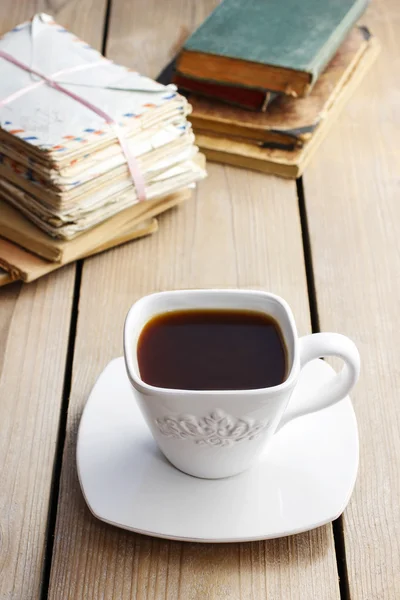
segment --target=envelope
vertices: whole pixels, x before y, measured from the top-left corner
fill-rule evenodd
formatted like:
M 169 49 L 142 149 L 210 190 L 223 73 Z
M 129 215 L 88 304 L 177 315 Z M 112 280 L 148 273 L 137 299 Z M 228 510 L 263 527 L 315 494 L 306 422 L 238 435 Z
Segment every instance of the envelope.
M 136 169 L 140 172 L 147 201 L 160 198 L 192 185 L 206 176 L 204 168 L 196 163 L 197 149 L 191 127 L 186 118 L 190 109 L 186 100 L 177 93 L 175 86 L 164 86 L 128 68 L 116 65 L 44 14 L 38 14 L 32 20 L 17 27 L 0 39 L 0 67 L 2 71 L 0 82 L 0 190 L 3 198 L 50 236 L 64 240 L 70 240 L 143 199 L 138 195 L 122 144 L 135 159 Z M 55 81 L 64 87 L 59 89 L 49 84 Z M 71 98 L 65 91 L 76 95 Z
M 137 118 L 148 112 L 172 102 L 177 103 L 182 115 L 187 111 L 187 101 L 177 93 L 174 85 L 164 86 L 126 67 L 114 64 L 73 34 L 57 24 L 51 17 L 45 14 L 38 14 L 30 21 L 17 26 L 0 39 L 0 51 L 6 52 L 22 63 L 46 76 L 52 77 L 66 88 L 104 111 L 124 129 L 129 130 Z M 0 57 L 2 76 L 0 82 L 0 99 L 4 99 L 34 84 L 38 85 L 0 108 L 0 127 L 29 145 L 54 154 L 58 154 L 74 149 L 107 134 L 113 139 L 115 135 L 103 118 L 72 98 L 46 84 L 37 76 Z M 56 75 L 64 70 L 82 68 L 82 70 Z

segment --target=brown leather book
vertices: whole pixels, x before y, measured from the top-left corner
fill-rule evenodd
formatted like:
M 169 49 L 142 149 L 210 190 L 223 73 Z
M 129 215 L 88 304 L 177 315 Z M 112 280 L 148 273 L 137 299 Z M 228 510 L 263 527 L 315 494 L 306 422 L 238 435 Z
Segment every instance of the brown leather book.
M 244 88 L 236 86 L 223 85 L 191 78 L 184 76 L 177 72 L 172 80 L 182 92 L 189 92 L 217 100 L 249 110 L 265 112 L 270 104 L 278 95 L 274 92 L 250 88 Z

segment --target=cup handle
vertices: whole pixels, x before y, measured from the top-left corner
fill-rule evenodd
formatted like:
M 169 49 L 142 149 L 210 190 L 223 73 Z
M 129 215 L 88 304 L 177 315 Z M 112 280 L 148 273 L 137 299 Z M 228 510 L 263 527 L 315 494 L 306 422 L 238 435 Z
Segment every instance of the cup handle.
M 280 429 L 293 419 L 328 407 L 343 399 L 350 391 L 358 380 L 360 369 L 360 356 L 356 346 L 350 339 L 343 335 L 335 333 L 318 333 L 299 338 L 300 356 L 300 366 L 301 370 L 309 361 L 326 356 L 335 356 L 341 358 L 344 362 L 342 369 L 330 380 L 328 388 L 324 387 L 315 392 L 299 407 L 295 406 L 285 412 L 278 427 Z

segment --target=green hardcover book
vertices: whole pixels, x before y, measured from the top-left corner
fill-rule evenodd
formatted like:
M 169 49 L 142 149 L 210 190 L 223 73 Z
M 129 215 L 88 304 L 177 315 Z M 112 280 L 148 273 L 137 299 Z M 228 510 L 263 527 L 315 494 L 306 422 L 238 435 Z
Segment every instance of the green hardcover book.
M 294 96 L 303 96 L 307 95 L 323 70 L 355 23 L 365 10 L 368 0 L 224 0 L 186 42 L 177 62 L 177 72 L 184 76 L 222 84 L 270 90 Z

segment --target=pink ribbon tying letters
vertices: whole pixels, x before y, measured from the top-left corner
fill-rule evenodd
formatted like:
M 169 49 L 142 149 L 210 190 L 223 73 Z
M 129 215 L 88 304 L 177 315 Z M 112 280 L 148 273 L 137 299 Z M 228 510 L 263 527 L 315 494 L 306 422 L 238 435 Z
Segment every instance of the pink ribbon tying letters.
M 49 76 L 43 74 L 34 69 L 29 67 L 4 51 L 0 50 L 0 57 L 28 72 L 39 77 L 41 80 L 33 83 L 12 94 L 0 101 L 0 107 L 4 106 L 30 91 L 44 84 L 46 84 L 55 89 L 67 95 L 104 119 L 107 124 L 113 129 L 127 161 L 128 168 L 137 192 L 139 201 L 146 200 L 145 183 L 136 158 L 132 153 L 125 137 L 120 128 L 113 118 L 102 110 L 80 96 L 70 91 L 55 81 L 53 78 L 65 74 L 90 68 L 97 66 L 104 65 L 106 61 L 104 59 L 100 61 L 74 67 L 64 69 Z

